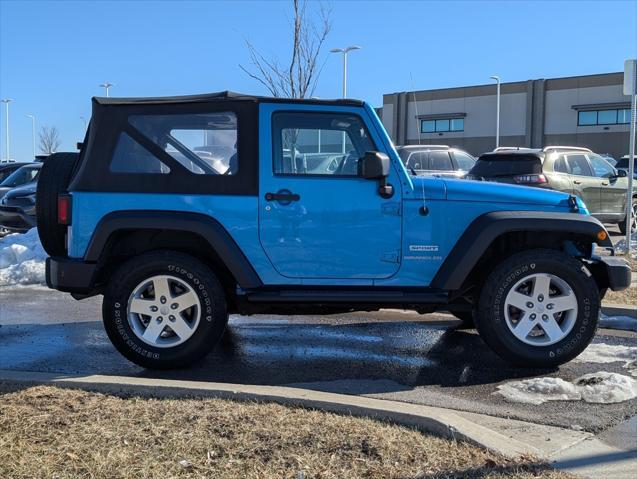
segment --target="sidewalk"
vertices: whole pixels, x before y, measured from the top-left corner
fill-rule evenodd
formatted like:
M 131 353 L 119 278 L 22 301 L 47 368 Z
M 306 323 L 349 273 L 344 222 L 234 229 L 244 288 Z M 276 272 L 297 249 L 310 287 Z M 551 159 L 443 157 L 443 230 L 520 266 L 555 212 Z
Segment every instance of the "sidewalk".
M 603 442 L 590 433 L 471 413 L 407 403 L 278 386 L 260 386 L 206 382 L 139 378 L 135 377 L 91 375 L 87 376 L 0 370 L 0 381 L 28 384 L 48 384 L 63 387 L 77 387 L 94 391 L 172 397 L 200 395 L 239 400 L 271 401 L 282 404 L 315 408 L 338 413 L 372 417 L 397 423 L 448 438 L 467 441 L 511 458 L 530 455 L 546 460 L 563 470 L 593 478 L 632 478 L 637 467 L 637 450 L 627 451 Z

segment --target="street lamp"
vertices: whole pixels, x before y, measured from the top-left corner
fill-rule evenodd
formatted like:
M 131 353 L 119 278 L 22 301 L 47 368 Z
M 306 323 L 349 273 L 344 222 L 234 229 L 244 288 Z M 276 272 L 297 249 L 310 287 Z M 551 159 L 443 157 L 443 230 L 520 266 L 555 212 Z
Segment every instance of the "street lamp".
M 496 148 L 500 147 L 499 146 L 500 128 L 500 77 L 496 75 L 489 77 L 494 80 L 495 80 L 497 84 L 496 103 Z
M 349 46 L 345 48 L 335 48 L 330 50 L 331 53 L 343 53 L 343 85 L 342 87 L 343 91 L 342 95 L 345 99 L 347 95 L 347 56 L 350 51 L 355 50 L 361 49 L 361 46 Z
M 104 83 L 99 85 L 99 86 L 104 88 L 105 90 L 105 95 L 108 99 L 109 95 L 109 88 L 115 85 L 113 84 L 108 82 L 104 82 Z
M 0 100 L 1 102 L 5 104 L 6 120 L 6 155 L 7 163 L 10 159 L 10 155 L 9 124 L 9 103 L 14 100 L 7 98 Z
M 84 131 L 86 131 L 87 127 L 87 121 L 85 117 L 83 116 L 78 117 L 81 119 L 84 125 Z
M 31 119 L 32 121 L 32 137 L 33 153 L 33 157 L 35 160 L 36 152 L 35 131 L 35 125 L 36 119 L 35 115 L 31 114 L 27 114 L 26 117 Z

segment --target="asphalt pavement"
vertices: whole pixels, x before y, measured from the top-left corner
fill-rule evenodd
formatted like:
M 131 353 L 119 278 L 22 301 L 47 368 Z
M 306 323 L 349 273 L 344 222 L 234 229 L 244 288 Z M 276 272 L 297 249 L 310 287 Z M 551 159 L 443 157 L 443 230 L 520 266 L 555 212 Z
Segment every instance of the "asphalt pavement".
M 555 401 L 536 406 L 509 402 L 494 393 L 498 384 L 509 380 L 542 376 L 556 376 L 569 381 L 590 372 L 607 371 L 628 374 L 621 363 L 601 364 L 573 362 L 553 370 L 522 369 L 511 366 L 492 353 L 473 330 L 458 330 L 460 323 L 450 316 L 441 314 L 424 315 L 392 310 L 378 312 L 322 316 L 232 316 L 224 339 L 205 359 L 187 369 L 175 371 L 149 371 L 128 362 L 110 344 L 100 321 L 101 296 L 78 302 L 65 294 L 39 287 L 0 289 L 0 369 L 68 374 L 97 374 L 249 384 L 288 386 L 396 400 L 473 412 L 555 426 L 581 428 L 597 433 L 637 415 L 637 399 L 620 403 L 603 405 L 568 401 Z M 601 329 L 594 342 L 637 346 L 637 333 Z

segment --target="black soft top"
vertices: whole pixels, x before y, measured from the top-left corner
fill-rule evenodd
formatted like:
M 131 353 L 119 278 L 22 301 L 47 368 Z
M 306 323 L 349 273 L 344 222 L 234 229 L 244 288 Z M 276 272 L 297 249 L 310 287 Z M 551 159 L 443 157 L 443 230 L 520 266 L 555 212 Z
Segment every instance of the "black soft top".
M 312 104 L 335 105 L 361 106 L 365 103 L 359 100 L 347 99 L 298 99 L 258 96 L 228 91 L 194 95 L 159 97 L 138 97 L 124 98 L 102 97 L 93 97 L 93 102 L 100 105 L 128 105 L 151 104 L 174 104 L 203 103 L 231 101 L 266 102 Z

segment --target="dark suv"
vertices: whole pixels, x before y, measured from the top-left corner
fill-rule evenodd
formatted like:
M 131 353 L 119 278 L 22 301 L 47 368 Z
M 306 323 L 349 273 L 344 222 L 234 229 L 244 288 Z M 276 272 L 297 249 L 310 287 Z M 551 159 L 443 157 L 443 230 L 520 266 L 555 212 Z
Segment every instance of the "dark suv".
M 445 177 L 452 177 L 461 178 L 465 176 L 475 164 L 476 160 L 473 156 L 466 152 L 459 149 L 450 147 L 446 145 L 408 145 L 396 147 L 402 162 L 406 167 L 408 171 L 413 172 L 419 175 L 433 174 Z
M 547 147 L 543 149 L 530 149 L 526 148 L 501 150 L 481 155 L 473 169 L 469 173 L 468 178 L 557 190 L 582 198 L 591 215 L 606 223 L 618 224 L 623 233 L 626 228 L 626 203 L 628 183 L 625 171 L 616 169 L 600 156 L 587 149 L 571 147 Z M 633 201 L 637 203 L 637 194 Z

